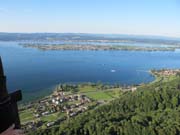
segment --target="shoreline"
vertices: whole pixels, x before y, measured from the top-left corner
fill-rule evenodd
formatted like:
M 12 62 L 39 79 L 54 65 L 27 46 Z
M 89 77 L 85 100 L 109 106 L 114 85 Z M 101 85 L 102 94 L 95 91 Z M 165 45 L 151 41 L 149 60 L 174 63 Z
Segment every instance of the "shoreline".
M 124 94 L 131 93 L 142 90 L 145 90 L 145 87 L 150 87 L 165 82 L 175 79 L 180 76 L 180 69 L 174 70 L 169 69 L 155 70 L 149 70 L 149 72 L 155 77 L 154 81 L 150 82 L 146 84 L 134 85 L 121 86 L 117 84 L 118 85 L 109 85 L 101 83 L 92 83 L 70 84 L 60 84 L 55 87 L 51 94 L 32 102 L 19 106 L 21 120 L 23 129 L 27 132 L 35 128 L 38 129 L 47 129 L 57 125 L 78 115 L 85 113 L 105 104 L 109 103 L 112 101 L 117 99 Z M 158 91 L 157 87 L 153 87 Z M 160 81 L 158 81 L 159 79 L 160 77 Z
M 120 87 L 118 88 L 129 87 L 135 86 L 140 87 L 144 85 L 147 85 L 155 83 L 161 80 L 162 78 L 162 77 L 153 72 L 153 68 L 152 70 L 149 70 L 147 71 L 149 75 L 152 75 L 154 79 L 152 81 L 146 82 L 147 83 L 142 82 L 138 84 L 126 84 L 124 85 L 119 83 L 115 83 L 111 84 L 102 82 L 83 82 L 69 83 L 62 83 L 63 86 L 64 85 L 78 85 L 76 86 L 81 85 L 98 85 L 98 83 L 100 83 L 102 85 L 109 86 L 113 87 L 117 85 Z M 43 95 L 37 96 L 33 99 L 26 100 L 19 103 L 19 105 L 29 104 L 30 103 L 37 102 L 37 101 L 46 97 L 50 95 L 54 92 L 56 87 L 60 85 L 61 83 L 59 84 L 57 84 L 46 90 L 41 90 L 43 91 Z M 160 72 L 162 70 L 155 70 L 156 72 Z M 171 69 L 167 69 L 165 70 L 169 70 Z M 28 96 L 27 93 L 26 96 Z M 41 93 L 40 91 L 39 93 Z
M 122 87 L 126 87 L 139 86 L 146 84 L 149 84 L 155 81 L 156 81 L 157 77 L 150 73 L 152 71 L 151 70 L 147 71 L 149 75 L 152 75 L 153 76 L 153 80 L 151 81 L 145 82 L 141 82 L 137 84 L 131 83 L 133 84 L 129 84 L 113 83 L 108 83 L 99 81 L 95 82 L 70 82 L 57 84 L 47 89 L 41 90 L 43 92 L 37 92 L 39 93 L 43 93 L 43 95 L 38 96 L 37 94 L 35 98 L 28 99 L 24 101 L 21 102 L 20 105 L 27 104 L 33 102 L 35 102 L 52 94 L 55 90 L 55 88 L 61 84 L 64 85 L 64 84 L 67 85 L 92 85 L 92 84 L 96 85 L 100 83 L 101 85 L 112 86 L 112 87 L 118 85 L 122 88 Z M 25 95 L 28 96 L 28 95 L 25 91 Z
M 177 47 L 172 46 L 174 47 L 153 47 L 137 46 L 133 46 L 117 45 L 67 45 L 61 44 L 57 45 L 45 44 L 33 44 L 26 43 L 22 44 L 18 44 L 21 46 L 25 48 L 33 48 L 45 51 L 55 50 L 64 51 L 146 51 L 150 52 L 157 51 L 175 51 L 176 49 L 180 49 L 180 47 L 176 46 Z

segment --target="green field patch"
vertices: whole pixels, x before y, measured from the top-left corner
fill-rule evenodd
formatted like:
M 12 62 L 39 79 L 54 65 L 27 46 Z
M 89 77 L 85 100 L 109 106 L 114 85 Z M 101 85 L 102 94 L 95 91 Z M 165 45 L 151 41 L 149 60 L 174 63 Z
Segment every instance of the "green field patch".
M 26 110 L 25 110 L 21 112 L 20 113 L 20 117 L 21 123 L 23 123 L 34 120 L 33 111 L 30 109 Z
M 84 86 L 80 86 L 79 88 L 79 92 L 83 92 L 96 91 L 97 89 L 97 88 L 90 85 L 86 85 Z
M 55 121 L 59 118 L 65 116 L 65 113 L 58 112 L 56 113 L 51 114 L 49 115 L 43 116 L 42 115 L 41 120 L 45 122 L 50 122 Z
M 113 98 L 112 96 L 104 91 L 97 91 L 95 92 L 91 92 L 85 93 L 85 95 L 94 100 L 109 100 Z
M 122 92 L 120 88 L 113 88 L 115 89 L 106 90 L 105 93 L 114 98 L 118 98 L 121 94 Z

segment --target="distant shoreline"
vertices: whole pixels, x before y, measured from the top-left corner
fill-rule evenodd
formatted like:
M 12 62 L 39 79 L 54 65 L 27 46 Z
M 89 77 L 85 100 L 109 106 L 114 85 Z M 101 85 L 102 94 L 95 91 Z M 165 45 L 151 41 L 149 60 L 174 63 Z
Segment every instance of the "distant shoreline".
M 180 47 L 155 47 L 133 46 L 117 45 L 63 45 L 59 44 L 61 45 L 42 44 L 36 44 L 25 43 L 21 44 L 18 44 L 25 48 L 35 48 L 37 49 L 46 51 L 51 50 L 59 50 L 63 51 L 67 50 L 76 51 L 150 51 L 148 52 L 155 51 L 175 51 L 176 49 L 180 49 Z

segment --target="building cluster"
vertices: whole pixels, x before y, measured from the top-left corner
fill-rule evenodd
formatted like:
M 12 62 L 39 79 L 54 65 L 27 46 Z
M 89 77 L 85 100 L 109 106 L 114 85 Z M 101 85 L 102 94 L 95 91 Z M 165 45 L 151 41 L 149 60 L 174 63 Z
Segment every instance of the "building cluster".
M 123 91 L 132 91 L 133 92 L 137 90 L 137 86 L 139 85 L 135 86 L 129 86 L 123 87 Z
M 180 70 L 178 69 L 165 69 L 157 71 L 156 70 L 155 74 L 166 76 L 168 76 L 180 74 Z
M 59 91 L 55 91 L 50 97 L 40 101 L 39 102 L 38 106 L 35 109 L 35 116 L 38 117 L 48 115 L 53 113 L 60 112 L 64 113 L 65 112 L 70 116 L 72 115 L 71 112 L 74 114 L 78 109 L 78 112 L 84 112 L 82 111 L 87 110 L 87 105 L 85 105 L 91 102 L 91 100 L 89 98 L 84 95 L 79 94 L 67 95 L 66 96 L 65 92 Z
M 45 98 L 40 100 L 33 105 L 31 105 L 32 109 L 34 110 L 33 114 L 35 118 L 35 121 L 31 121 L 23 124 L 23 128 L 24 127 L 26 131 L 30 129 L 34 129 L 38 127 L 40 127 L 45 124 L 46 127 L 51 127 L 51 126 L 59 124 L 64 120 L 74 116 L 87 110 L 90 105 L 91 101 L 87 96 L 80 94 L 72 94 L 68 95 L 66 92 L 60 91 L 55 91 L 53 94 Z M 64 117 L 60 117 L 55 120 L 56 121 L 51 121 L 47 123 L 42 123 L 44 122 L 40 119 L 43 117 L 44 117 L 55 114 L 56 113 L 60 113 L 65 114 Z
M 43 122 L 39 120 L 35 120 L 37 121 L 30 121 L 23 124 L 22 123 L 22 127 L 25 133 L 29 131 L 29 130 L 33 130 L 32 131 L 37 129 L 37 128 L 42 126 L 43 124 Z

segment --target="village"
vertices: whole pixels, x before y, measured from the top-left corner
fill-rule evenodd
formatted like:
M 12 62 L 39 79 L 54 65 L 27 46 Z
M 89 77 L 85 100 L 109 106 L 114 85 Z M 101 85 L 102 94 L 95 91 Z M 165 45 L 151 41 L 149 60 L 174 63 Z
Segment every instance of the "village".
M 133 91 L 132 92 L 137 90 L 137 86 L 129 86 L 109 85 L 97 84 L 93 84 L 89 83 L 91 84 L 67 85 L 57 85 L 57 86 L 51 95 L 50 95 L 38 100 L 24 105 L 19 108 L 21 120 L 22 128 L 27 132 L 30 130 L 44 129 L 57 125 L 61 124 L 64 121 L 70 119 L 70 118 L 82 113 L 86 112 L 88 110 L 92 109 L 101 104 L 107 103 L 115 98 L 119 97 L 119 96 L 122 92 L 131 91 Z
M 169 76 L 180 75 L 180 69 L 163 69 L 159 70 L 151 70 L 151 71 L 154 75 L 165 76 Z
M 105 104 L 117 98 L 125 92 L 133 92 L 143 85 L 118 85 L 120 84 L 113 85 L 109 85 L 101 83 L 82 83 L 80 84 L 65 84 L 63 85 L 59 84 L 50 95 L 33 102 L 24 105 L 19 108 L 22 128 L 23 128 L 26 133 L 33 130 L 44 129 L 48 129 L 54 126 L 62 124 L 65 121 L 70 119 L 91 109 L 93 109 L 100 105 Z M 173 77 L 175 76 L 179 76 L 180 74 L 180 69 L 162 69 L 160 70 L 151 70 L 152 75 L 154 75 L 158 81 L 158 78 L 168 78 L 171 76 Z
M 96 106 L 96 103 L 86 96 L 82 94 L 69 94 L 68 92 L 64 92 L 61 90 L 57 90 L 59 91 L 54 91 L 51 95 L 40 100 L 35 103 L 28 104 L 28 105 L 20 109 L 20 111 L 29 110 L 33 110 L 33 113 L 34 119 L 25 123 L 22 123 L 22 128 L 26 131 L 39 128 L 44 126 L 49 127 L 58 124 L 63 121 L 79 114 L 80 113 L 84 112 L 89 109 L 93 106 Z M 55 114 L 57 113 L 62 115 L 53 121 L 45 122 L 43 122 L 42 118 L 45 117 L 47 117 Z

